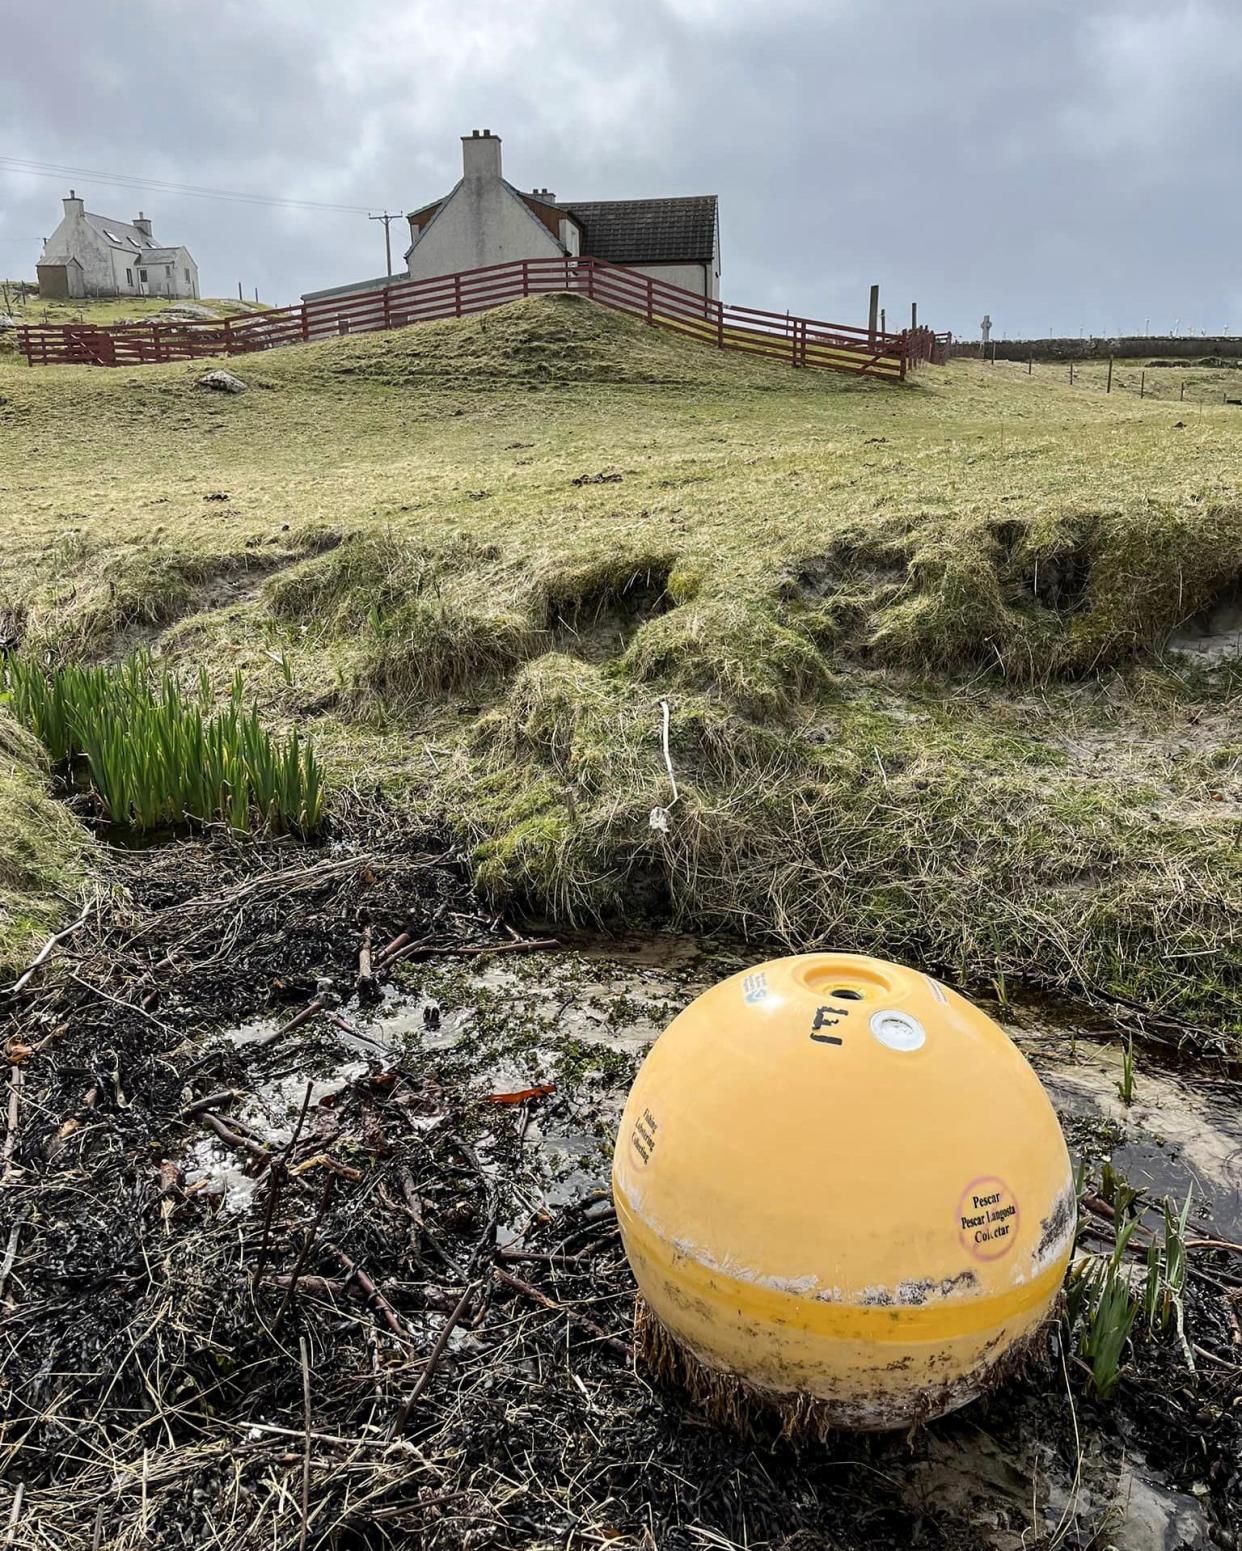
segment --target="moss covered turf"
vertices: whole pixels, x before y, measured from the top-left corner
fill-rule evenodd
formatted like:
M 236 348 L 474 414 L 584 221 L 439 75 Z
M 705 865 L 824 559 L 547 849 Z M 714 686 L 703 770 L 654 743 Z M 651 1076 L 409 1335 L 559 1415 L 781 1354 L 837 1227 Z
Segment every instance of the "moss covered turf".
M 239 666 L 270 716 L 308 726 L 338 781 L 380 782 L 396 799 L 432 805 L 469 839 L 485 889 L 561 920 L 669 920 L 796 946 L 829 943 L 926 961 L 958 976 L 1097 986 L 1238 1033 L 1242 913 L 1242 675 L 1227 663 L 1210 672 L 1162 652 L 1171 631 L 1231 591 L 1242 568 L 1242 422 L 1210 372 L 1195 367 L 1192 404 L 1067 384 L 1059 371 L 959 362 L 900 387 L 720 355 L 573 299 L 544 298 L 471 319 L 235 360 L 251 391 L 228 397 L 195 386 L 203 364 L 115 370 L 0 368 L 0 634 L 53 654 L 107 658 L 150 643 L 187 672 L 205 663 L 223 692 Z M 661 700 L 668 700 L 675 804 L 661 747 Z M 44 920 L 49 891 L 33 873 L 27 889 Z

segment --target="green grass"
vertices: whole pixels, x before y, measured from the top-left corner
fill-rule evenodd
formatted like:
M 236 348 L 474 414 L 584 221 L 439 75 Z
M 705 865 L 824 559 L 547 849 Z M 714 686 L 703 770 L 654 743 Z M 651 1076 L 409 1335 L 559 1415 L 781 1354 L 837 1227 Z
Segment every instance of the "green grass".
M 0 312 L 12 317 L 18 324 L 58 326 L 81 323 L 109 326 L 125 323 L 144 322 L 181 303 L 192 299 L 159 297 L 78 298 L 61 300 L 19 293 L 10 280 L 8 308 L 0 290 Z M 207 308 L 219 317 L 247 314 L 256 310 L 254 303 L 214 298 L 193 299 L 193 305 Z M 24 357 L 19 356 L 16 337 L 12 330 L 0 329 L 0 362 L 24 362 Z
M 41 941 L 71 909 L 84 882 L 91 850 L 85 832 L 50 794 L 47 759 L 37 742 L 0 707 L 0 982 L 10 979 L 24 966 Z
M 55 325 L 80 322 L 108 325 L 133 321 L 143 321 L 184 302 L 208 308 L 219 316 L 239 315 L 255 310 L 253 302 L 214 298 L 122 297 L 100 297 L 61 299 L 45 298 L 35 294 L 19 295 L 10 280 L 10 305 L 7 312 L 19 323 Z M 0 292 L 0 309 L 4 309 L 4 297 Z
M 117 370 L 0 368 L 0 627 L 65 661 L 156 645 L 174 667 L 204 663 L 222 700 L 238 667 L 273 722 L 316 721 L 316 745 L 332 767 L 439 810 L 470 840 L 487 890 L 565 919 L 655 917 L 799 946 L 827 942 L 931 961 L 957 974 L 1101 987 L 1238 1029 L 1242 952 L 1228 926 L 1242 908 L 1242 773 L 1236 755 L 1242 675 L 1193 669 L 1158 655 L 1171 629 L 1230 586 L 1242 567 L 1242 419 L 1214 404 L 1191 413 L 1004 365 L 925 369 L 904 387 L 722 355 L 573 299 L 542 299 L 478 317 L 233 360 L 253 391 L 233 398 L 196 387 L 203 364 Z M 660 699 L 671 702 L 671 753 L 682 794 L 664 834 L 648 818 L 671 798 L 659 740 Z

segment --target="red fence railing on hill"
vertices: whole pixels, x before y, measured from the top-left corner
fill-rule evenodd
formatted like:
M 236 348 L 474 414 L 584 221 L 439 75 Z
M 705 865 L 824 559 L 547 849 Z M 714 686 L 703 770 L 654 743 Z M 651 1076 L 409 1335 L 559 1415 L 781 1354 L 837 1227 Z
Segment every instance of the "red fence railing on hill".
M 30 325 L 17 329 L 19 345 L 30 365 L 73 363 L 117 366 L 234 355 L 341 335 L 397 328 L 423 321 L 467 316 L 525 296 L 569 291 L 717 348 L 781 360 L 793 366 L 827 368 L 902 380 L 920 361 L 942 362 L 948 337 L 924 328 L 888 333 L 722 303 L 652 277 L 591 258 L 550 258 L 513 261 L 420 281 L 396 281 L 385 287 L 341 294 L 244 316 L 182 323 Z

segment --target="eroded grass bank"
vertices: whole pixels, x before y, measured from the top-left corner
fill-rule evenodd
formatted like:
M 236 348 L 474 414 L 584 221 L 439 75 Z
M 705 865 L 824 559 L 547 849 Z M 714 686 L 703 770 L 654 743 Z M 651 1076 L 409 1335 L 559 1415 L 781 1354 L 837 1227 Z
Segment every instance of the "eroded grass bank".
M 964 977 L 1031 976 L 1129 994 L 1189 1019 L 1239 1027 L 1242 759 L 1237 672 L 1158 657 L 1171 633 L 1226 607 L 1242 570 L 1241 431 L 1227 408 L 1178 418 L 1168 406 L 1078 392 L 1010 368 L 960 364 L 901 389 L 716 356 L 581 303 L 544 299 L 458 323 L 280 352 L 239 363 L 252 391 L 234 399 L 196 388 L 196 369 L 3 373 L 0 519 L 14 538 L 0 558 L 0 607 L 9 637 L 57 656 L 107 658 L 148 643 L 187 674 L 205 662 L 223 693 L 240 666 L 269 716 L 310 726 L 334 769 L 432 803 L 472 840 L 483 886 L 561 919 L 660 917 L 792 945 L 825 942 L 927 958 Z M 661 747 L 661 699 L 669 700 L 675 803 Z

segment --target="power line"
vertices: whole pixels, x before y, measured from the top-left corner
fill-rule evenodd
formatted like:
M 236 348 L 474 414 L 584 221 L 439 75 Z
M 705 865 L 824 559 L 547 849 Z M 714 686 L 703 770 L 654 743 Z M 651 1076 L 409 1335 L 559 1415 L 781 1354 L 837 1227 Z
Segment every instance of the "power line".
M 67 177 L 86 178 L 114 186 L 174 194 L 180 196 L 213 199 L 257 205 L 369 215 L 369 207 L 262 195 L 253 193 L 217 190 L 177 182 L 110 173 L 80 167 L 48 163 L 0 155 L 0 170 L 62 180 Z

